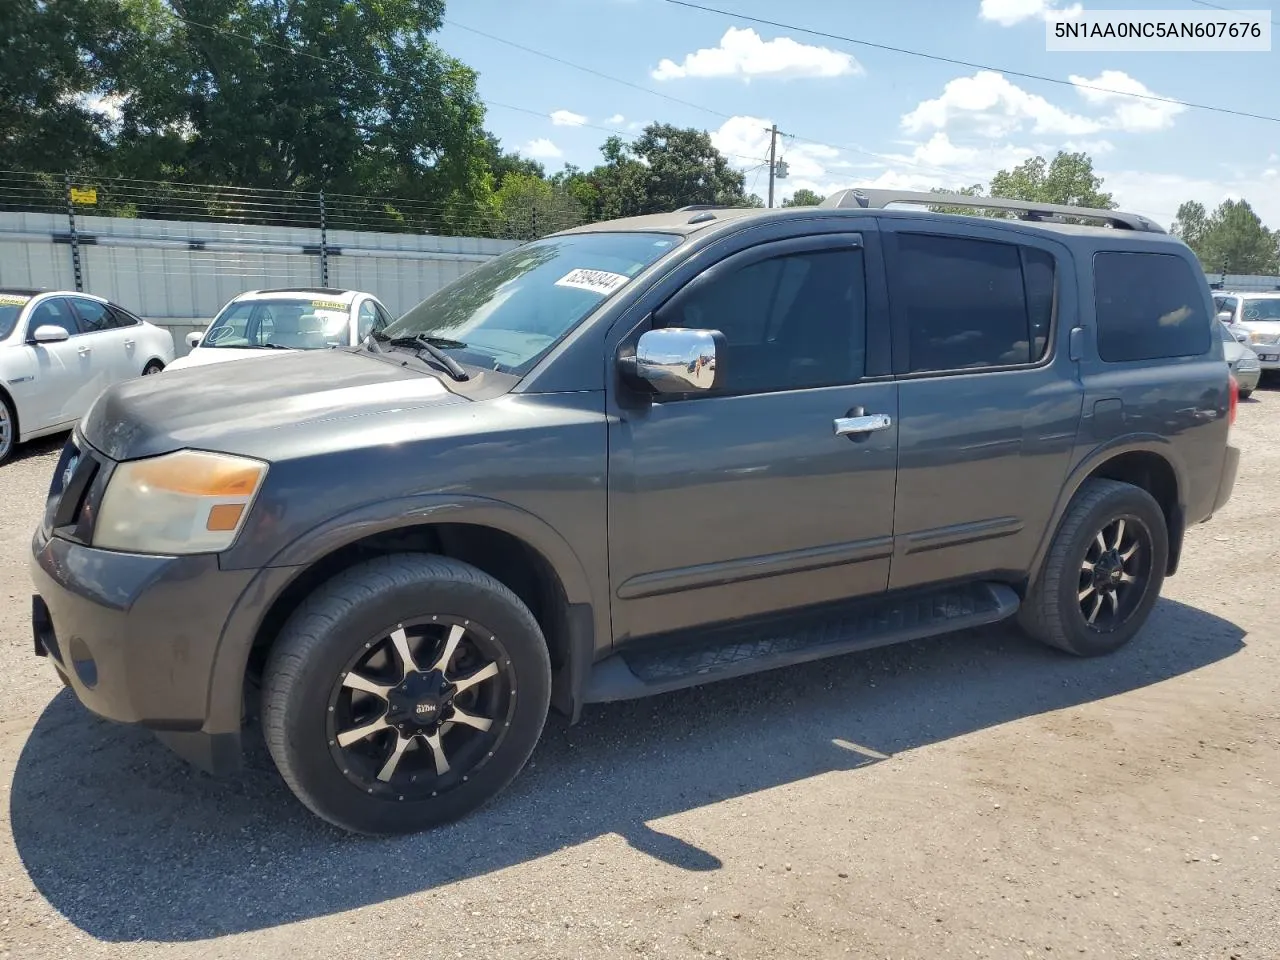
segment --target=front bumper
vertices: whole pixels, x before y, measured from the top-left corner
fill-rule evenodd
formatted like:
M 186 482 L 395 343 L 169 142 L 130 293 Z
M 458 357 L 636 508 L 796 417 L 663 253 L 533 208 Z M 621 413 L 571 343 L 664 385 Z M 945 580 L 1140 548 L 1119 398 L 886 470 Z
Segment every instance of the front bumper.
M 1233 369 L 1233 375 L 1236 379 L 1239 389 L 1243 392 L 1249 392 L 1254 390 L 1258 387 L 1261 376 L 1261 369 L 1258 367 L 1243 370 L 1237 367 Z M 1275 366 L 1280 367 L 1280 361 Z
M 239 757 L 239 726 L 226 723 L 227 702 L 241 703 L 241 688 L 214 682 L 216 662 L 226 626 L 254 571 L 222 571 L 215 556 L 159 557 L 103 551 L 38 531 L 33 539 L 31 571 L 37 594 L 33 599 L 33 631 L 36 653 L 47 656 L 86 708 L 107 719 L 145 726 L 187 759 L 214 773 L 233 768 Z
M 1275 370 L 1280 369 L 1280 344 L 1249 344 L 1258 356 L 1260 366 L 1262 370 Z

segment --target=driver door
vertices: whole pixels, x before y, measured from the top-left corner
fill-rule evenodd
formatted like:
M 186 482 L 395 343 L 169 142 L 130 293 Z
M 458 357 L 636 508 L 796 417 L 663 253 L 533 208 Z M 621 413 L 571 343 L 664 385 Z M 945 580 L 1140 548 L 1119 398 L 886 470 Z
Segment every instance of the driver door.
M 76 318 L 66 298 L 51 298 L 40 303 L 30 312 L 27 323 L 27 345 L 34 367 L 33 380 L 27 385 L 25 401 L 22 405 L 24 415 L 31 418 L 34 429 L 49 429 L 74 423 L 84 413 L 94 396 L 95 371 L 92 353 L 79 334 Z M 35 344 L 31 338 L 37 328 L 42 326 L 56 326 L 68 331 L 68 340 Z

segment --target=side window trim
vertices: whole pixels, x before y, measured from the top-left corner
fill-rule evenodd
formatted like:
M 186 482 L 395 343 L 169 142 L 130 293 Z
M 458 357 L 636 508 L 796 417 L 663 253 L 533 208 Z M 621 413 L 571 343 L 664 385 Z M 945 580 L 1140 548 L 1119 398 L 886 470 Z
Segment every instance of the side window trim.
M 78 318 L 67 297 L 63 296 L 56 296 L 42 300 L 29 309 L 24 341 L 29 344 L 36 328 L 42 325 L 37 321 L 36 313 L 47 305 L 51 306 L 58 303 L 64 304 L 70 321 L 75 329 L 67 331 L 70 338 L 80 334 Z
M 1070 262 L 1052 245 L 1030 235 L 1002 235 L 995 229 L 968 230 L 912 224 L 886 224 L 884 229 L 886 285 L 888 289 L 893 333 L 893 377 L 898 380 L 979 375 L 1038 369 L 1052 364 L 1057 357 L 1061 304 L 1064 287 L 1064 270 L 1070 269 Z M 1050 257 L 1054 265 L 1053 292 L 1046 348 L 1043 355 L 1032 362 L 914 371 L 910 369 L 910 355 L 909 323 L 903 312 L 900 299 L 895 303 L 892 289 L 893 263 L 898 254 L 897 239 L 900 234 L 912 234 L 966 241 L 1001 244 L 1012 247 L 1017 251 L 1022 273 L 1023 298 L 1027 298 L 1026 248 L 1036 250 Z M 1028 315 L 1028 333 L 1031 333 L 1031 303 L 1025 299 Z

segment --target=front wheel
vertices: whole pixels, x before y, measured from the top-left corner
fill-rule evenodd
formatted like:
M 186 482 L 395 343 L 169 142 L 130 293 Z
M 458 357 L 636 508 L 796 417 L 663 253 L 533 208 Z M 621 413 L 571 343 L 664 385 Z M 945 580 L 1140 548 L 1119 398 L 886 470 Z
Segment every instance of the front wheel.
M 1240 400 L 1245 400 L 1249 399 L 1252 395 L 1254 391 L 1253 389 L 1239 391 L 1238 396 Z
M 1112 653 L 1130 640 L 1144 624 L 1158 598 L 1168 559 L 1168 535 L 1164 512 L 1148 492 L 1131 484 L 1105 479 L 1091 479 L 1083 485 L 1071 503 L 1052 542 L 1042 570 L 1019 611 L 1019 623 L 1033 638 L 1078 656 L 1094 656 Z
M 531 612 L 507 587 L 478 569 L 449 558 L 420 554 L 398 554 L 375 559 L 347 570 L 319 588 L 289 619 L 272 649 L 265 668 L 262 698 L 262 724 L 272 758 L 293 793 L 317 815 L 346 830 L 375 835 L 413 832 L 460 817 L 495 796 L 517 775 L 532 753 L 547 717 L 550 695 L 550 666 L 546 642 Z
M 152 360 L 146 364 L 142 373 L 143 376 L 154 375 L 159 373 L 164 369 L 164 365 L 159 360 Z
M 0 394 L 0 464 L 4 463 L 11 455 L 17 444 L 18 434 L 17 419 L 16 414 L 8 400 L 4 395 Z

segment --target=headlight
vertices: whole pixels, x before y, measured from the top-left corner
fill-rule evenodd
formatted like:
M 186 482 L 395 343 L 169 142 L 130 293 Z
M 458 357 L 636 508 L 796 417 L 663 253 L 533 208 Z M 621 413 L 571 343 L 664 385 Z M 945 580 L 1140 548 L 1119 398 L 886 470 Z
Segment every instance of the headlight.
M 108 484 L 94 529 L 93 546 L 127 552 L 171 555 L 219 552 L 232 545 L 266 474 L 268 465 L 256 460 L 202 451 L 184 450 L 162 456 L 118 464 Z
M 1247 371 L 1257 369 L 1260 367 L 1258 359 L 1254 356 L 1252 357 L 1243 357 L 1237 362 L 1236 366 L 1238 370 Z
M 1277 334 L 1252 331 L 1249 335 L 1250 344 L 1258 344 L 1271 345 L 1277 343 Z

